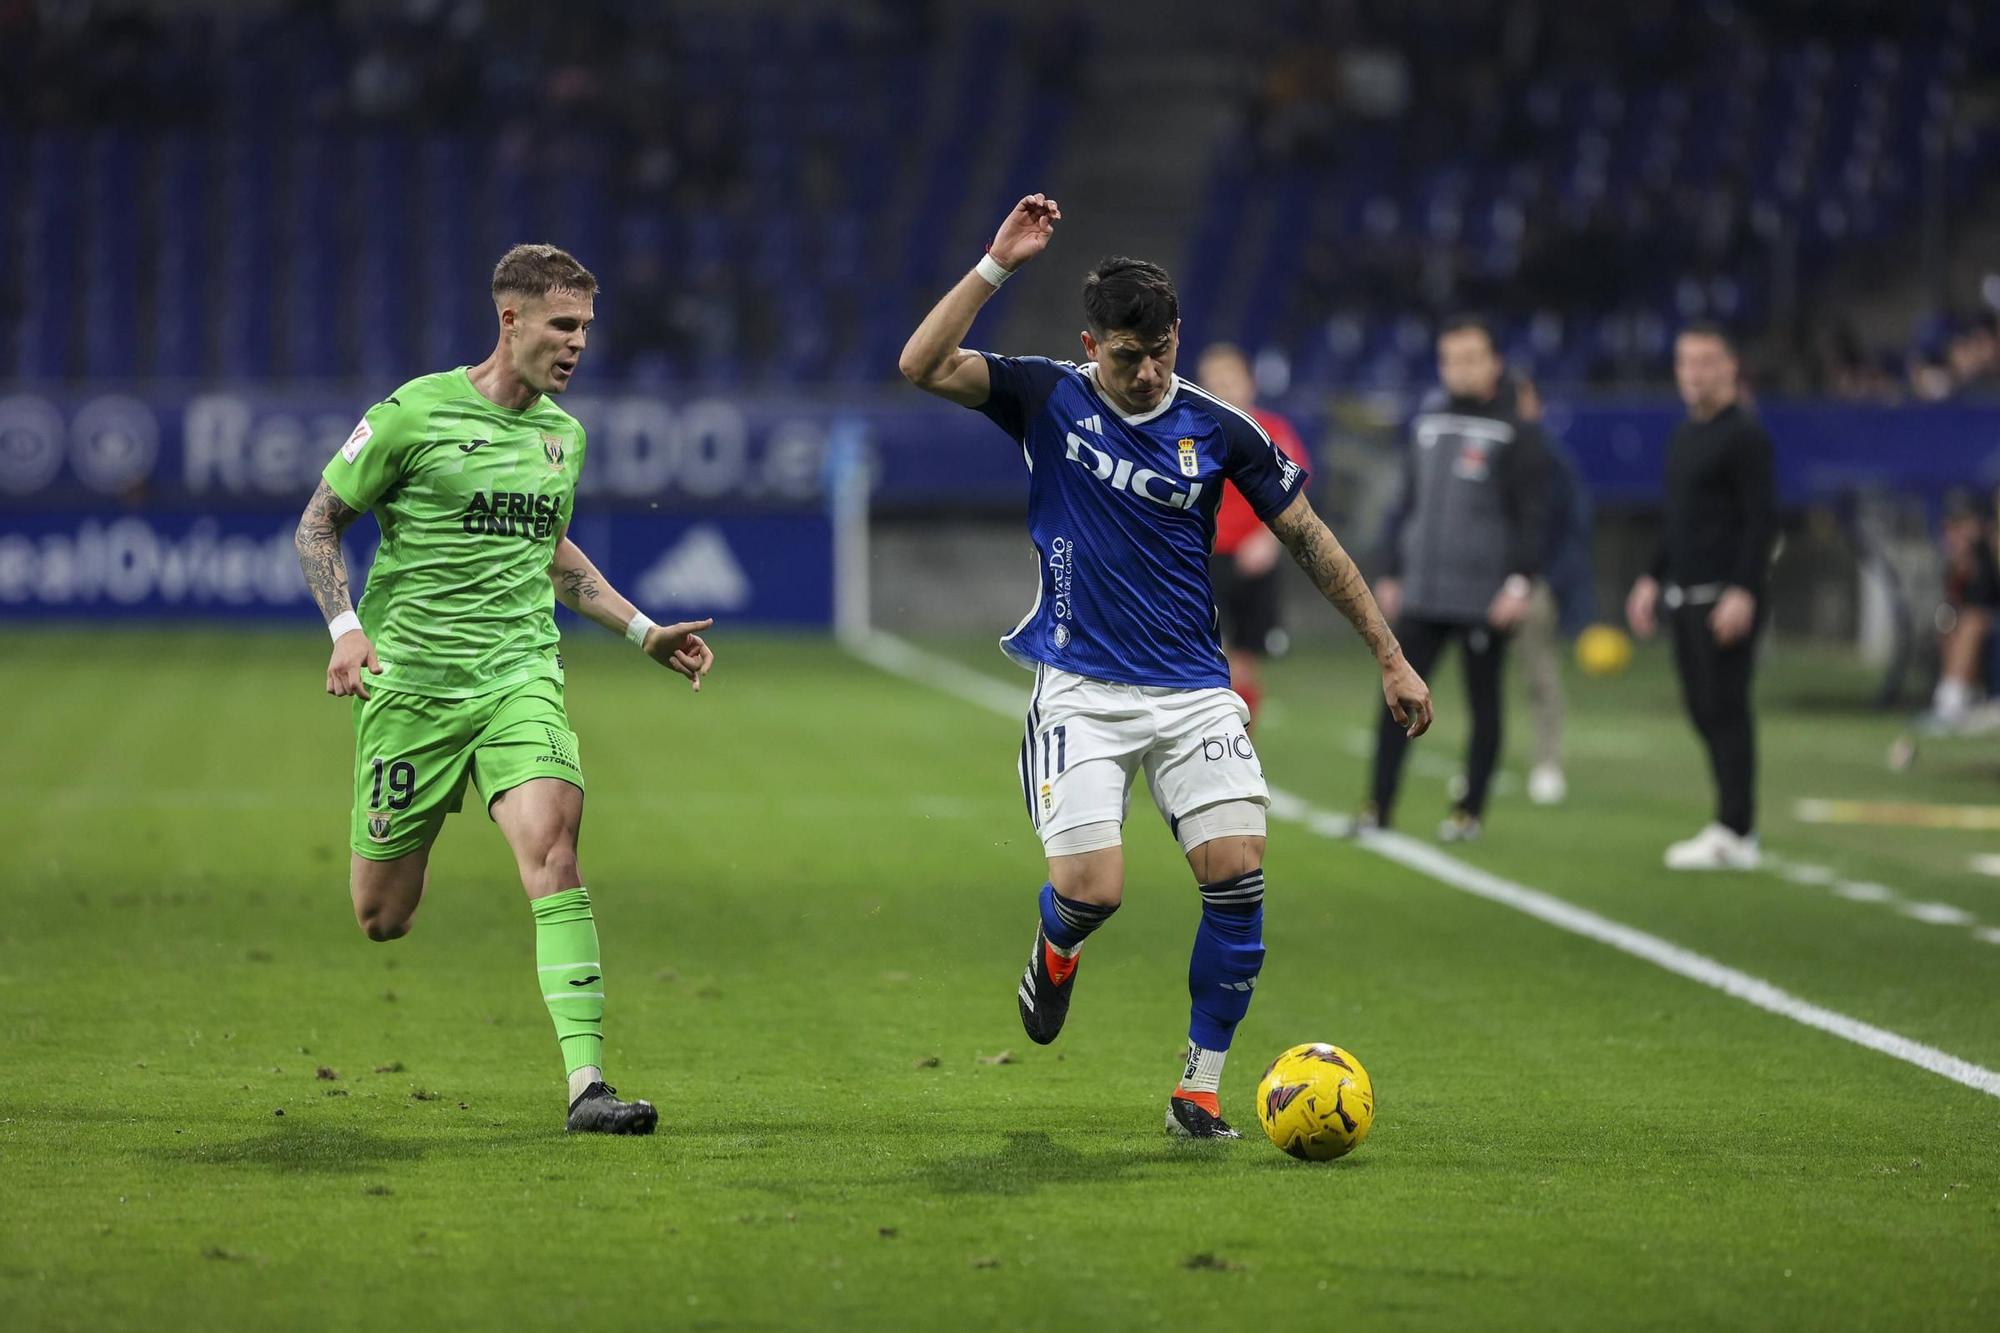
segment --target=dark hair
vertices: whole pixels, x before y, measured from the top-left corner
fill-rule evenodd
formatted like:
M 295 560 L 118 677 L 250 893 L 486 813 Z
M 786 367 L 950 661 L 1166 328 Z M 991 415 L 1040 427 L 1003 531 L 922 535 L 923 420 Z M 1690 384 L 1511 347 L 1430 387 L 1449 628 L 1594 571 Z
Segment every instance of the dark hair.
M 1179 317 L 1178 297 L 1169 274 L 1157 264 L 1128 257 L 1116 256 L 1106 259 L 1084 277 L 1083 302 L 1088 326 L 1098 335 L 1127 329 L 1152 342 L 1164 337 Z
M 1724 325 L 1715 321 L 1702 319 L 1687 322 L 1677 331 L 1677 336 L 1691 336 L 1712 338 L 1720 342 L 1728 354 L 1734 359 L 1740 359 L 1737 345 L 1735 339 Z
M 1483 316 L 1470 313 L 1458 313 L 1445 318 L 1438 327 L 1437 338 L 1441 339 L 1455 333 L 1475 331 L 1483 335 L 1490 348 L 1497 352 L 1498 344 L 1490 324 Z
M 505 293 L 540 298 L 558 290 L 573 292 L 579 295 L 593 295 L 599 287 L 596 278 L 569 253 L 551 244 L 518 244 L 509 249 L 495 266 L 491 287 L 493 296 L 499 300 Z

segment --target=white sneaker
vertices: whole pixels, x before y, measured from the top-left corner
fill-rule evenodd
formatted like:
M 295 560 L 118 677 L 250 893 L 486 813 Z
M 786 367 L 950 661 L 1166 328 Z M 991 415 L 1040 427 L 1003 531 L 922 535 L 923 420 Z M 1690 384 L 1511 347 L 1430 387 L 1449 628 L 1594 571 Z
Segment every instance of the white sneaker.
M 1565 776 L 1559 767 L 1551 764 L 1542 764 L 1534 767 L 1530 772 L 1527 788 L 1529 798 L 1535 805 L 1550 806 L 1562 804 L 1566 800 L 1567 788 Z
M 1464 843 L 1478 840 L 1482 831 L 1481 820 L 1462 810 L 1455 810 L 1439 825 L 1436 838 L 1442 843 Z
M 1757 835 L 1739 835 L 1719 824 L 1711 824 L 1692 838 L 1673 844 L 1666 849 L 1663 863 L 1671 870 L 1755 870 L 1762 860 Z

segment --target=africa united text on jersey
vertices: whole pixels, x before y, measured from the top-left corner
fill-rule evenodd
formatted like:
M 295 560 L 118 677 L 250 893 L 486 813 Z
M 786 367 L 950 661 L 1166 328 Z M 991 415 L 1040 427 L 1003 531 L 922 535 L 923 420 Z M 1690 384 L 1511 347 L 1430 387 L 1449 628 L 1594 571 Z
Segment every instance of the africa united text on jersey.
M 1308 480 L 1302 465 L 1282 455 L 1254 419 L 1177 376 L 1159 406 L 1139 416 L 1123 416 L 1095 388 L 1093 367 L 1035 357 L 1010 358 L 986 354 L 991 393 L 979 410 L 1020 442 L 1030 474 L 1029 527 L 1041 570 L 1036 604 L 1001 645 L 1013 658 L 1120 684 L 1197 689 L 1229 686 L 1229 669 L 1219 643 L 1208 563 L 1223 478 L 1234 481 L 1261 520 L 1273 518 L 1293 501 Z

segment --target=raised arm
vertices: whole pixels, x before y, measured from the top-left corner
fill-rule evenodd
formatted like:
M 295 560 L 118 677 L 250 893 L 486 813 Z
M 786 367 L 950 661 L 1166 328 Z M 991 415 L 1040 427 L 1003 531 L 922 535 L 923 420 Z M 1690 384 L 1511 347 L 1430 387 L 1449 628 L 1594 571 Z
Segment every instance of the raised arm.
M 580 548 L 565 534 L 558 542 L 549 571 L 558 601 L 588 620 L 639 645 L 648 656 L 691 680 L 697 692 L 715 656 L 697 632 L 710 627 L 713 619 L 662 626 L 655 624 L 615 589 Z
M 1045 249 L 1061 211 L 1054 200 L 1036 194 L 1024 197 L 1002 223 L 979 266 L 967 272 L 928 313 L 906 343 L 899 359 L 899 370 L 913 385 L 963 406 L 978 407 L 986 402 L 991 388 L 985 358 L 961 344 L 978 312 L 1010 274 Z
M 326 690 L 331 695 L 370 697 L 363 673 L 364 668 L 378 675 L 382 670 L 373 646 L 354 615 L 348 577 L 341 549 L 341 535 L 361 514 L 338 497 L 323 478 L 311 497 L 295 531 L 295 546 L 307 587 L 332 632 L 337 630 L 326 679 Z
M 1408 663 L 1353 561 L 1302 493 L 1269 522 L 1269 526 L 1322 593 L 1345 616 L 1375 656 L 1382 672 L 1384 697 L 1393 717 L 1414 739 L 1431 725 L 1432 709 L 1429 688 Z

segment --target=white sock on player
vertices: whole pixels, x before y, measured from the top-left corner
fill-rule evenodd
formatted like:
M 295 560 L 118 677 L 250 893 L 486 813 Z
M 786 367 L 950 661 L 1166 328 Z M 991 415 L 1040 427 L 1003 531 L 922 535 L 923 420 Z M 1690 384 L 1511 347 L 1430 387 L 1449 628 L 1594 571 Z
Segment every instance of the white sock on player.
M 1227 1051 L 1208 1050 L 1197 1046 L 1191 1046 L 1188 1060 L 1178 1091 L 1218 1093 L 1221 1074 L 1227 1057 Z
M 569 1075 L 569 1100 L 571 1104 L 593 1083 L 602 1081 L 602 1070 L 596 1066 L 584 1066 Z

